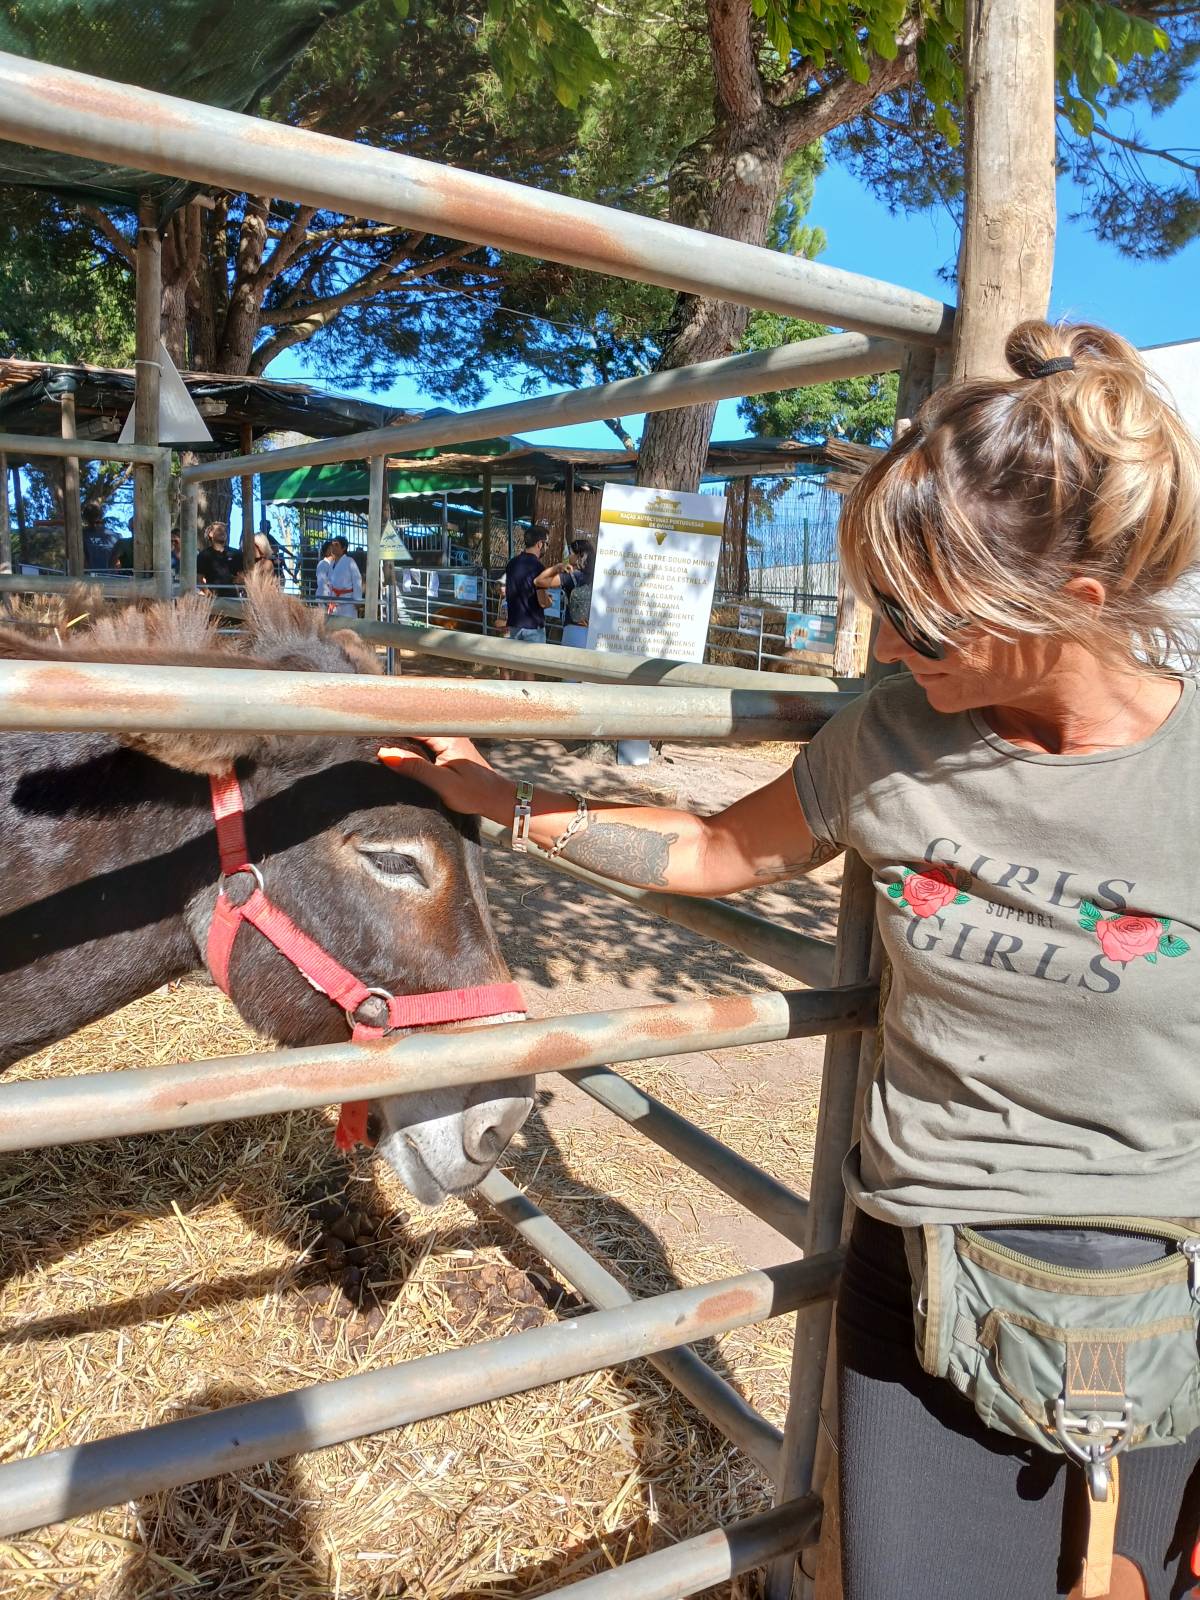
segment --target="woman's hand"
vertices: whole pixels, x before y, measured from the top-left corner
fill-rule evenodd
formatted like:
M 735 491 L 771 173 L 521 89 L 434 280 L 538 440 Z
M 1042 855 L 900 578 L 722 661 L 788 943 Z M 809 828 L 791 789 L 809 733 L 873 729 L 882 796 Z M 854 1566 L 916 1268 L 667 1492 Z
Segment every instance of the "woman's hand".
M 437 794 L 452 811 L 468 815 L 487 814 L 496 807 L 499 792 L 511 787 L 489 765 L 469 739 L 429 736 L 412 741 L 423 747 L 423 753 L 400 747 L 383 747 L 378 751 L 379 759 L 390 768 L 423 784 Z

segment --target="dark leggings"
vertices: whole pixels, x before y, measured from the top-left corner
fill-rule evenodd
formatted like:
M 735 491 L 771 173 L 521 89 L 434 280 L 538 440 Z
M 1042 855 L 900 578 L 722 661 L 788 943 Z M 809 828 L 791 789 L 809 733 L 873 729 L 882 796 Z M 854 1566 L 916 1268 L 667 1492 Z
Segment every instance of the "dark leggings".
M 985 1427 L 967 1400 L 946 1381 L 925 1374 L 914 1350 L 910 1278 L 900 1230 L 859 1213 L 856 1217 L 837 1306 L 840 1415 L 839 1469 L 844 1600 L 1045 1600 L 1067 1594 L 1080 1575 L 1086 1537 L 1085 1491 L 1082 1473 L 1059 1456 Z M 1200 1431 L 1185 1444 L 1142 1449 L 1122 1456 L 1116 1550 L 1138 1566 L 1151 1600 L 1182 1600 L 1198 1585 L 1190 1570 L 1193 1547 L 1200 1531 Z

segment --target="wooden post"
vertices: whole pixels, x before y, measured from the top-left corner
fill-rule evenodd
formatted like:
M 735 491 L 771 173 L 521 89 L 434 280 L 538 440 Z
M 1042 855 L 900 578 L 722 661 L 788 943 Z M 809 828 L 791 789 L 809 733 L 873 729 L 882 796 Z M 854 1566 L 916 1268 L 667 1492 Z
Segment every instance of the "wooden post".
M 749 594 L 748 534 L 749 524 L 750 499 L 752 484 L 752 477 L 747 475 L 743 480 L 740 527 L 738 551 L 737 586 L 738 598 L 746 598 Z
M 199 485 L 193 482 L 184 482 L 182 490 L 180 508 L 180 559 L 179 582 L 181 593 L 195 590 L 197 583 L 196 575 L 198 547 L 198 503 Z
M 493 482 L 493 476 L 490 468 L 484 468 L 482 475 L 482 516 L 480 562 L 484 577 L 485 603 L 486 609 L 486 581 L 492 558 L 491 543 L 491 525 Z
M 13 500 L 16 517 L 18 535 L 21 541 L 21 554 L 25 558 L 27 548 L 25 540 L 27 528 L 21 472 L 19 467 L 14 467 L 12 479 L 13 485 Z
M 558 561 L 566 559 L 570 544 L 575 536 L 575 468 L 573 463 L 567 463 L 564 472 L 564 496 L 563 541 L 562 549 L 557 556 Z
M 512 560 L 514 553 L 514 524 L 513 487 L 510 482 L 506 487 L 506 515 L 507 537 L 507 560 Z
M 370 458 L 367 541 L 367 564 L 365 594 L 365 617 L 373 622 L 379 618 L 380 596 L 380 552 L 386 505 L 386 455 L 380 454 Z
M 9 472 L 7 456 L 0 451 L 0 574 L 9 575 L 13 570 L 13 557 L 12 536 L 9 515 Z
M 964 0 L 965 211 L 958 270 L 958 297 L 951 362 L 952 378 L 1007 376 L 1003 347 L 1010 329 L 1022 319 L 1045 316 L 1050 293 L 1055 233 L 1055 0 Z
M 244 570 L 249 573 L 257 558 L 255 542 L 254 505 L 254 474 L 247 474 L 240 477 L 241 513 L 241 544 Z M 254 442 L 253 424 L 244 422 L 240 428 L 240 452 L 244 455 L 252 454 Z
M 145 194 L 139 199 L 136 274 L 135 443 L 157 445 L 160 383 L 159 351 L 161 339 L 161 246 L 155 202 Z M 135 500 L 133 569 L 143 574 L 153 567 L 153 470 L 149 465 L 134 468 Z
M 157 464 L 153 468 L 153 503 L 152 567 L 156 598 L 170 599 L 173 591 L 173 576 L 171 562 L 171 516 L 170 503 L 171 451 L 165 448 L 160 452 Z
M 85 555 L 82 535 L 79 462 L 75 457 L 64 458 L 62 465 L 63 509 L 67 573 L 73 577 L 81 577 L 85 569 Z M 60 396 L 62 438 L 74 439 L 76 435 L 75 395 L 73 389 Z

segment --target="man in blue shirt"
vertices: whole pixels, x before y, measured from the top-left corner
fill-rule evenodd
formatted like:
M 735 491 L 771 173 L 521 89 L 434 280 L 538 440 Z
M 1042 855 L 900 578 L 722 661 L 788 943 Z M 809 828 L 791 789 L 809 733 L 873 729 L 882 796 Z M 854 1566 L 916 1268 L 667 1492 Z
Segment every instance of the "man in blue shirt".
M 511 639 L 529 643 L 546 643 L 546 631 L 543 610 L 535 580 L 543 570 L 542 558 L 547 537 L 546 527 L 535 525 L 524 532 L 524 551 L 510 560 L 505 570 L 504 579 L 507 614 L 507 636 Z

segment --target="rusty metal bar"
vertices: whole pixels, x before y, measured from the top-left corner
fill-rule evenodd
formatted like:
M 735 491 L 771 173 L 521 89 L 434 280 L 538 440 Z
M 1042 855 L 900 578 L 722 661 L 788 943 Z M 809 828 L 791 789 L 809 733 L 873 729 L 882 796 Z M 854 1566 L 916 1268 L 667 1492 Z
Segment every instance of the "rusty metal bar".
M 764 350 L 525 400 L 292 446 L 271 453 L 272 471 L 371 457 L 382 452 L 406 454 L 434 445 L 443 447 L 506 434 L 571 425 L 631 413 L 666 410 L 750 394 L 896 370 L 904 360 L 904 345 L 846 332 Z M 199 481 L 238 475 L 248 458 L 214 459 L 183 470 L 184 480 Z M 693 235 L 699 256 L 728 242 L 705 235 Z
M 834 944 L 795 931 L 715 899 L 666 893 L 625 885 L 567 861 L 561 856 L 551 857 L 530 840 L 525 854 L 561 874 L 601 889 L 651 913 L 740 952 L 814 988 L 828 987 L 832 982 Z M 483 817 L 479 825 L 483 838 L 510 848 L 511 830 Z
M 586 1250 L 498 1170 L 492 1170 L 476 1191 L 573 1287 L 599 1311 L 635 1303 L 635 1297 Z M 686 1347 L 647 1357 L 649 1363 L 773 1479 L 777 1474 L 783 1432 L 771 1424 L 692 1350 Z
M 240 1472 L 252 1465 L 384 1431 L 697 1341 L 787 1313 L 833 1293 L 841 1263 L 840 1251 L 826 1257 L 750 1272 L 456 1350 L 145 1429 L 39 1455 L 0 1467 L 0 1536 L 8 1536 L 223 1473 Z
M 746 742 L 807 740 L 846 700 L 835 693 L 814 695 L 707 688 L 478 682 L 246 670 L 68 662 L 0 661 L 0 729 L 64 731 L 207 731 L 377 737 L 430 734 L 528 739 L 659 738 Z
M 712 998 L 503 1024 L 457 1033 L 424 1033 L 364 1044 L 347 1043 L 243 1055 L 175 1065 L 0 1086 L 0 1150 L 15 1150 L 175 1129 L 352 1100 L 364 1100 L 566 1069 L 862 1029 L 872 1023 L 878 991 L 868 984 L 826 991 L 772 991 L 754 995 Z
M 550 1593 L 545 1600 L 550 1600 L 668 1600 L 675 1600 L 727 1582 L 733 1577 L 818 1543 L 823 1508 L 817 1496 L 808 1496 L 722 1528 L 715 1529 Z
M 3 53 L 0 57 L 0 137 L 101 161 L 290 200 L 675 289 L 922 343 L 949 342 L 952 309 L 922 294 L 785 253 L 731 241 L 659 220 L 394 153 Z
M 679 1160 L 795 1244 L 804 1247 L 810 1226 L 809 1201 L 648 1093 L 604 1065 L 564 1072 L 565 1076 L 596 1101 Z

